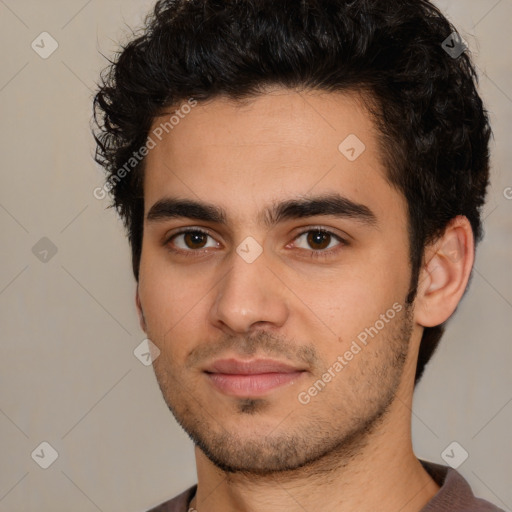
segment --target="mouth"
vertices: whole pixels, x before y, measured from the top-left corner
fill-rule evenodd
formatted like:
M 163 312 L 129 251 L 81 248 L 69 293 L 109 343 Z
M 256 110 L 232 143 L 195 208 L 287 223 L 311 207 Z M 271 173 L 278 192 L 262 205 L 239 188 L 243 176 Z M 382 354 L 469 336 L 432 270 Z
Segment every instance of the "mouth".
M 275 360 L 267 359 L 244 360 L 234 359 L 223 359 L 216 361 L 204 370 L 209 382 L 219 391 L 226 395 L 247 398 L 263 396 L 277 389 L 295 383 L 307 370 Z

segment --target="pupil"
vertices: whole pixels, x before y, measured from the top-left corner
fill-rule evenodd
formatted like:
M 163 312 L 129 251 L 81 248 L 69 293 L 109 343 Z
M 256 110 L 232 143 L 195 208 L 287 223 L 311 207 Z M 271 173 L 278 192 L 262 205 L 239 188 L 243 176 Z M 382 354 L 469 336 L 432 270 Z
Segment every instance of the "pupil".
M 330 234 L 319 231 L 313 231 L 308 234 L 308 243 L 314 246 L 316 245 L 318 249 L 322 249 L 326 248 L 329 244 L 330 238 Z
M 204 234 L 199 232 L 191 232 L 185 234 L 185 241 L 188 246 L 194 246 L 191 248 L 203 247 L 205 244 L 205 240 L 206 238 Z

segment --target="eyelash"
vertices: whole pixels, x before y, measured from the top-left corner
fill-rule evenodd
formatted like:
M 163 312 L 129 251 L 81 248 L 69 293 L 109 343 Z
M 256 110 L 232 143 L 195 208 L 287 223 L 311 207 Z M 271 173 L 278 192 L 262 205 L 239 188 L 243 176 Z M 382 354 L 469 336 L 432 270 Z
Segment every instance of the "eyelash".
M 321 227 L 316 227 L 314 226 L 302 231 L 295 236 L 293 242 L 303 235 L 312 232 L 318 232 L 329 235 L 336 239 L 340 243 L 335 248 L 320 250 L 310 250 L 310 256 L 313 258 L 326 258 L 339 251 L 341 247 L 349 245 L 347 241 L 331 231 Z M 189 257 L 199 257 L 204 250 L 199 249 L 195 250 L 191 249 L 187 250 L 175 249 L 170 246 L 170 242 L 179 235 L 190 233 L 200 233 L 213 238 L 211 234 L 203 229 L 197 228 L 192 229 L 188 228 L 175 233 L 164 241 L 164 245 L 172 252 Z M 307 249 L 302 249 L 300 250 L 304 251 Z

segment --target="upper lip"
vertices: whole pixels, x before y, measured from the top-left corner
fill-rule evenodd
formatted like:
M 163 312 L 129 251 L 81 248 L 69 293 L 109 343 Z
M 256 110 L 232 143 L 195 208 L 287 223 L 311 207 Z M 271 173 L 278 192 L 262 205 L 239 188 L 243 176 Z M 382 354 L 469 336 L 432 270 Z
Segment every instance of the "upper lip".
M 280 361 L 269 359 L 241 360 L 230 358 L 232 359 L 220 359 L 215 361 L 205 369 L 205 372 L 210 373 L 215 373 L 239 375 L 252 375 L 268 373 L 290 373 L 304 370 L 302 369 Z

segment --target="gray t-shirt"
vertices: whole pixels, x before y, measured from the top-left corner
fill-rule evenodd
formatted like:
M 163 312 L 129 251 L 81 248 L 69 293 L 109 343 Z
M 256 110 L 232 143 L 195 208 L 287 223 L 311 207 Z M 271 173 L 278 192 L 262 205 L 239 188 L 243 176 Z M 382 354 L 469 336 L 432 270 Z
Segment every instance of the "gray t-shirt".
M 425 469 L 440 487 L 437 493 L 426 505 L 420 512 L 504 512 L 503 510 L 484 500 L 474 496 L 469 485 L 463 477 L 454 469 L 441 465 L 421 460 L 420 461 Z M 190 502 L 195 494 L 197 486 L 195 485 L 176 497 L 149 510 L 146 512 L 187 512 L 189 507 Z

